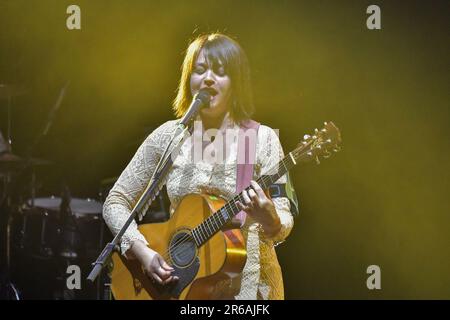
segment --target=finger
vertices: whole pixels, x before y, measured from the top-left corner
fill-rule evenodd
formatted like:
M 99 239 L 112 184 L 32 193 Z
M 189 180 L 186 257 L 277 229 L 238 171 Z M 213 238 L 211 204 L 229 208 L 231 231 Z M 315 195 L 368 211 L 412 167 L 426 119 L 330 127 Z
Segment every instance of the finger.
M 252 202 L 253 207 L 254 205 L 255 204 L 259 204 L 259 198 L 255 191 L 252 189 L 250 189 L 248 193 Z
M 174 269 L 168 264 L 167 263 L 164 259 L 161 258 L 161 267 L 167 271 L 170 271 L 171 272 L 175 270 L 176 269 Z
M 256 193 L 261 200 L 265 200 L 266 196 L 263 189 L 261 187 L 256 181 L 252 180 L 251 179 L 251 184 Z
M 170 276 L 170 277 L 163 281 L 163 284 L 167 284 L 173 282 L 177 282 L 177 281 L 181 279 L 179 278 L 174 276 Z
M 163 280 L 155 273 L 151 273 L 153 274 L 150 274 L 150 279 L 153 281 L 151 282 L 155 282 L 161 285 L 163 284 Z
M 239 202 L 235 202 L 238 204 L 238 208 L 242 211 L 247 212 L 245 213 L 249 215 L 249 216 L 253 216 L 253 209 L 247 206 L 244 206 L 241 202 L 237 201 Z
M 246 211 L 246 213 L 249 209 L 248 207 L 243 205 L 240 201 L 238 201 L 235 203 L 239 206 L 237 207 L 242 211 Z
M 161 267 L 162 268 L 166 271 L 174 271 L 174 270 L 171 266 L 166 263 L 166 261 L 161 257 L 163 256 L 158 255 L 158 261 Z
M 155 272 L 160 278 L 164 280 L 165 279 L 166 279 L 171 276 L 171 272 L 169 271 L 164 270 L 162 267 L 159 267 Z
M 165 285 L 169 283 L 173 280 L 173 277 L 171 276 L 166 279 L 162 281 L 164 282 L 161 284 Z
M 243 195 L 243 199 L 246 206 L 251 206 L 252 201 L 251 200 L 246 190 L 243 190 L 242 195 Z

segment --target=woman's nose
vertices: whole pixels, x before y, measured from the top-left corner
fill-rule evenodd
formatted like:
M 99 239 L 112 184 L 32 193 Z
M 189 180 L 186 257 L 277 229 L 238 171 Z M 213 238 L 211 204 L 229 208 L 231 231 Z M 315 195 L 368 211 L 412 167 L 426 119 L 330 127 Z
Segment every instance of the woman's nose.
M 215 82 L 214 77 L 211 70 L 208 70 L 206 73 L 204 80 L 205 85 L 208 86 L 212 86 Z

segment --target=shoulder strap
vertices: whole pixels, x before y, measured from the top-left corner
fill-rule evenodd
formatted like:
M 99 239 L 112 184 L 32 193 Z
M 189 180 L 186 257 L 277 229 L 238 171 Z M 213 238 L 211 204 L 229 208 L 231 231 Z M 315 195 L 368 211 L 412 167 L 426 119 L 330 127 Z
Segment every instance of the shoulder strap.
M 260 124 L 253 120 L 248 120 L 241 123 L 241 127 L 239 131 L 238 141 L 237 158 L 236 185 L 236 194 L 240 193 L 243 189 L 250 185 L 250 181 L 253 179 L 254 166 L 256 159 L 256 149 L 257 135 Z M 235 217 L 241 222 L 241 227 L 245 224 L 246 214 L 244 211 L 240 211 Z M 245 133 L 250 129 L 255 130 L 256 135 L 255 139 L 250 139 L 251 135 L 247 137 Z

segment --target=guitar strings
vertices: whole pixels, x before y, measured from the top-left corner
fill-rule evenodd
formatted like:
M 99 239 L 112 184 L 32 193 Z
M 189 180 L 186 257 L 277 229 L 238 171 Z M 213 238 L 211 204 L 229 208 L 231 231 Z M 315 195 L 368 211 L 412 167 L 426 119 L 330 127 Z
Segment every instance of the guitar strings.
M 294 164 L 293 162 L 286 165 L 285 160 L 289 159 L 287 155 L 283 160 L 278 163 L 277 174 L 276 174 L 271 176 L 263 176 L 259 179 L 265 186 L 268 182 L 272 183 L 278 179 L 290 169 Z M 172 260 L 169 253 L 179 254 L 182 249 L 180 246 L 186 242 L 193 238 L 195 242 L 195 238 L 192 233 L 188 233 L 179 239 L 172 245 L 168 249 L 162 256 L 166 260 Z M 231 199 L 224 207 L 228 206 L 232 209 L 230 204 L 236 202 L 237 197 L 240 201 L 242 192 Z M 287 171 L 280 175 L 280 170 L 283 169 L 281 166 Z M 274 178 L 277 175 L 279 177 Z M 198 227 L 194 228 L 195 229 Z
M 179 239 L 166 250 L 162 256 L 164 260 L 172 261 L 171 257 L 171 253 L 175 254 L 179 254 L 182 249 L 180 246 L 193 238 L 195 243 L 195 238 L 191 231 Z M 288 166 L 291 167 L 291 165 L 286 165 L 285 161 L 289 158 L 287 156 L 278 163 L 277 174 L 270 176 L 263 176 L 259 179 L 265 186 L 269 182 L 275 181 L 281 177 L 279 174 L 280 169 L 284 169 L 280 166 L 283 166 L 287 173 L 288 169 L 289 171 Z M 236 202 L 236 200 L 241 200 L 241 193 L 234 197 L 226 204 L 221 208 L 228 206 L 232 209 L 230 204 Z M 277 175 L 279 175 L 277 178 L 272 178 Z M 198 228 L 197 225 L 192 231 Z M 208 238 L 204 240 L 210 240 Z M 197 248 L 200 248 L 202 244 Z M 216 211 L 213 215 L 217 212 Z
M 195 242 L 195 237 L 193 237 L 192 233 L 188 233 L 176 241 L 173 245 L 171 245 L 168 249 L 162 256 L 165 260 L 171 260 L 170 253 L 178 254 L 182 248 L 179 247 L 188 241 L 193 238 Z M 278 175 L 282 164 L 287 172 L 289 167 L 284 162 L 287 158 L 286 156 L 283 160 L 278 163 L 277 174 L 270 176 L 263 176 L 259 179 L 265 186 L 269 182 L 277 181 L 281 175 L 276 178 L 272 178 L 277 175 Z M 236 202 L 236 200 L 241 200 L 241 193 L 231 199 L 224 207 L 228 206 L 232 209 L 230 204 Z M 195 229 L 198 227 L 194 228 Z
M 191 238 L 192 238 L 192 234 L 190 232 L 189 234 L 176 241 L 173 245 L 170 246 L 162 256 L 168 258 L 171 250 L 187 241 Z M 285 163 L 284 164 L 285 160 L 289 157 L 287 155 L 275 166 L 270 169 L 269 172 L 272 171 L 277 165 L 277 173 L 279 173 L 280 167 L 280 163 L 285 166 L 284 167 L 288 172 L 288 169 Z M 164 161 L 163 167 L 167 166 L 166 165 L 169 161 L 170 157 L 167 157 Z M 263 176 L 262 175 L 261 179 L 265 185 L 266 181 L 263 180 L 267 177 L 270 181 L 270 176 Z M 241 200 L 240 197 L 240 193 L 238 196 L 239 200 Z M 231 199 L 234 200 L 234 199 L 235 198 Z
M 269 175 L 265 175 L 256 180 L 263 183 L 263 187 L 268 182 L 272 183 L 277 180 L 294 166 L 297 163 L 291 160 L 292 153 L 290 152 L 276 165 L 277 167 L 276 174 L 268 176 Z M 162 256 L 166 260 L 171 260 L 170 252 L 174 252 L 175 255 L 181 250 L 180 246 L 190 239 L 194 239 L 195 243 L 195 238 L 192 233 L 189 232 L 184 236 L 179 239 L 172 245 L 166 251 Z M 314 140 L 305 145 L 299 150 L 295 149 L 294 152 L 296 155 L 297 160 L 301 160 L 306 152 L 302 149 L 306 149 Z M 232 210 L 231 203 L 236 203 L 236 200 L 242 200 L 241 197 L 242 192 L 241 192 L 230 200 L 228 203 L 223 206 L 224 207 L 229 206 Z M 284 167 L 285 172 L 280 175 L 280 170 L 284 169 L 280 166 Z M 217 211 L 211 215 L 205 222 L 212 216 L 217 213 Z M 274 170 L 275 166 L 268 171 L 269 172 Z M 212 236 L 205 238 L 206 242 Z M 195 227 L 192 231 L 198 228 L 201 224 L 199 226 Z M 200 244 L 199 248 L 204 244 Z M 303 151 L 299 154 L 300 150 Z M 278 175 L 275 179 L 274 177 Z M 247 190 L 248 187 L 244 189 Z

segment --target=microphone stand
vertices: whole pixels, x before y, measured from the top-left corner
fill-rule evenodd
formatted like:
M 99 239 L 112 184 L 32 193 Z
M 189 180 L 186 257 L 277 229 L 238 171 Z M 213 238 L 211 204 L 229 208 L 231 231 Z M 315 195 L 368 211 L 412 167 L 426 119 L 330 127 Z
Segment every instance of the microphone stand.
M 179 122 L 177 129 L 167 146 L 157 166 L 157 168 L 154 172 L 151 179 L 143 193 L 132 210 L 127 220 L 121 229 L 116 235 L 111 242 L 107 244 L 97 259 L 93 264 L 93 268 L 87 278 L 89 281 L 93 282 L 97 277 L 105 265 L 107 260 L 112 254 L 114 250 L 119 251 L 119 244 L 123 235 L 131 223 L 136 217 L 142 218 L 153 200 L 154 200 L 163 186 L 167 175 L 173 163 L 174 158 L 173 158 L 172 154 L 177 155 L 178 151 L 188 136 L 187 132 L 192 132 L 192 122 L 199 110 L 200 106 L 198 104 L 195 108 L 190 108 Z M 182 137 L 176 143 L 175 147 L 169 152 L 171 146 L 179 135 Z

